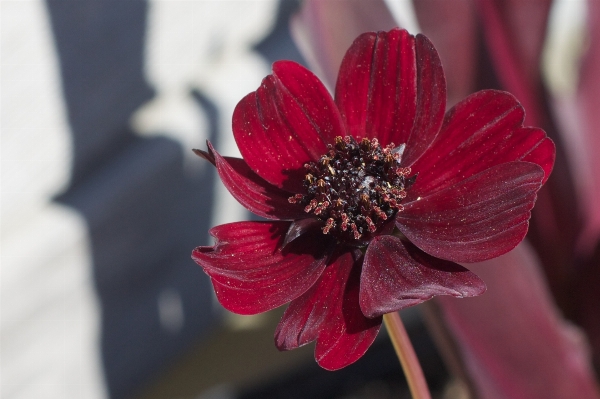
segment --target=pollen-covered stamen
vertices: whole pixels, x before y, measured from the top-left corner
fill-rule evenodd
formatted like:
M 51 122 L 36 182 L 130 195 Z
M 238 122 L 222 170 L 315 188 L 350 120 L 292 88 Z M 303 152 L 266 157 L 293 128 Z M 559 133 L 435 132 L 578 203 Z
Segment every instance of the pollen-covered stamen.
M 351 230 L 353 234 L 353 238 L 356 240 L 360 239 L 361 235 L 358 231 L 357 227 L 355 223 L 351 223 Z
M 322 229 L 324 234 L 328 234 L 331 229 L 335 226 L 335 222 L 333 218 L 329 218 L 326 223 L 324 227 Z
M 297 194 L 289 198 L 289 202 L 303 205 L 306 213 L 312 213 L 324 222 L 323 233 L 332 235 L 341 241 L 349 241 L 358 240 L 371 233 L 375 232 L 387 221 L 404 208 L 400 203 L 406 196 L 406 191 L 415 180 L 416 175 L 410 177 L 410 168 L 400 166 L 401 157 L 404 150 L 404 144 L 396 148 L 393 143 L 382 148 L 377 139 L 362 138 L 359 143 L 351 136 L 341 137 L 337 136 L 334 145 L 328 145 L 328 152 L 317 161 L 305 164 L 306 174 L 304 181 L 305 194 Z
M 321 203 L 314 209 L 314 213 L 317 215 L 319 215 L 322 213 L 328 208 L 330 204 L 329 201 L 325 201 Z
M 377 228 L 370 217 L 368 216 L 364 218 L 367 224 L 368 228 L 368 230 L 371 232 L 375 232 Z
M 301 194 L 297 194 L 293 196 L 288 198 L 288 202 L 294 204 L 299 202 L 302 201 L 302 200 L 304 196 Z
M 308 213 L 312 210 L 316 208 L 318 204 L 317 200 L 316 199 L 312 199 L 310 202 L 304 209 L 305 212 Z
M 381 208 L 377 206 L 374 206 L 373 209 L 378 217 L 382 220 L 387 220 L 387 214 L 381 210 Z
M 341 218 L 342 223 L 341 226 L 341 230 L 345 232 L 347 230 L 348 226 L 348 221 L 349 219 L 346 213 L 342 213 Z

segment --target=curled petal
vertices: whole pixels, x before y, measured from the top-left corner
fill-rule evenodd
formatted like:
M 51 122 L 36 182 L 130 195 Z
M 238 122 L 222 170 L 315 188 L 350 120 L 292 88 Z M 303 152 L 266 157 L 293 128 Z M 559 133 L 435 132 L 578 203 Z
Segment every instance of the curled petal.
M 223 157 L 215 151 L 211 143 L 208 143 L 209 150 L 214 162 L 222 182 L 235 199 L 250 211 L 257 215 L 268 219 L 291 220 L 305 217 L 302 207 L 296 204 L 290 203 L 288 199 L 293 195 L 270 184 L 252 171 L 244 160 L 237 158 Z
M 405 204 L 404 210 L 396 215 L 396 225 L 405 236 L 418 247 L 429 254 L 439 258 L 457 262 L 476 262 L 493 258 L 510 251 L 523 239 L 527 231 L 530 214 L 545 173 L 540 166 L 529 162 L 509 162 L 488 169 L 463 181 L 447 187 L 428 196 L 421 197 Z
M 209 231 L 216 241 L 214 246 L 196 247 L 191 256 L 211 278 L 218 300 L 226 309 L 239 314 L 255 314 L 276 308 L 300 296 L 315 283 L 325 268 L 329 252 L 329 242 L 315 235 L 304 235 L 286 246 L 285 250 L 280 249 L 283 239 L 290 225 L 290 222 L 238 222 L 215 227 Z
M 442 128 L 435 141 L 422 157 L 412 167 L 413 172 L 419 173 L 416 183 L 412 186 L 409 194 L 411 198 L 445 188 L 498 164 L 514 161 L 525 161 L 538 164 L 544 171 L 544 183 L 548 177 L 554 164 L 555 152 L 554 144 L 541 129 L 523 127 L 524 110 L 515 97 L 508 93 L 494 90 L 485 90 L 473 94 L 452 108 L 447 114 Z
M 362 314 L 358 301 L 361 256 L 359 252 L 353 253 L 347 252 L 334 259 L 314 286 L 302 296 L 292 302 L 282 317 L 275 334 L 276 345 L 281 350 L 287 350 L 299 347 L 316 339 L 315 357 L 320 366 L 329 370 L 340 369 L 358 360 L 372 344 L 381 326 L 381 317 L 369 319 Z
M 257 91 L 249 94 L 238 103 L 233 115 L 233 133 L 241 154 L 252 170 L 268 182 L 278 187 L 294 192 L 300 192 L 305 171 L 303 165 L 309 161 L 315 161 L 326 152 L 328 143 L 333 143 L 336 136 L 345 136 L 341 118 L 332 98 L 318 78 L 305 68 L 291 61 L 280 61 L 273 64 L 273 73 L 265 78 Z
M 396 145 L 408 143 L 405 164 L 412 163 L 434 139 L 442 123 L 445 109 L 445 80 L 439 57 L 429 40 L 421 35 L 414 37 L 404 30 L 394 29 L 388 32 L 366 33 L 357 38 L 344 57 L 336 86 L 336 102 L 351 134 L 356 138 L 367 137 L 376 137 L 385 146 L 393 141 Z
M 458 264 L 433 257 L 423 252 L 413 245 L 393 236 L 378 236 L 370 244 L 365 255 L 360 285 L 360 305 L 363 313 L 368 317 L 375 317 L 421 303 L 438 295 L 451 295 L 457 297 L 468 297 L 480 295 L 485 291 L 485 283 L 473 273 Z

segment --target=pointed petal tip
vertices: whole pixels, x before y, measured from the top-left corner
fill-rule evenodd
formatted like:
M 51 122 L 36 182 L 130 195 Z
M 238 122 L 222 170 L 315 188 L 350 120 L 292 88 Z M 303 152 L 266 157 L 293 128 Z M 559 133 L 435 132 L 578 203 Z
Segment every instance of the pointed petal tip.
M 370 321 L 370 325 L 368 329 L 360 333 L 354 334 L 348 334 L 340 338 L 340 341 L 328 350 L 319 353 L 317 347 L 315 350 L 315 359 L 320 367 L 328 371 L 336 371 L 355 363 L 365 354 L 376 338 L 382 325 L 382 316 L 371 318 L 364 318 Z M 317 341 L 317 346 L 320 344 Z
M 208 152 L 203 150 L 197 149 L 193 149 L 191 150 L 195 153 L 194 154 L 205 160 L 209 162 L 214 166 L 216 166 L 214 156 Z
M 222 182 L 235 199 L 247 209 L 257 215 L 272 220 L 293 220 L 305 217 L 304 209 L 299 204 L 289 203 L 290 193 L 280 189 L 272 185 L 263 179 L 253 171 L 243 159 L 227 157 L 221 156 L 208 142 L 209 154 L 215 161 L 215 165 L 220 178 Z

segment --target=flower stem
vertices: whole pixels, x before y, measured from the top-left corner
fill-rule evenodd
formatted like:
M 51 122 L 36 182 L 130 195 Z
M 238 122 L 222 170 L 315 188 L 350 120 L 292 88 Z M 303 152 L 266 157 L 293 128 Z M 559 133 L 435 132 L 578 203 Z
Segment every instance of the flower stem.
M 432 399 L 428 387 L 420 365 L 401 319 L 397 311 L 392 313 L 384 314 L 383 319 L 389 335 L 402 367 L 413 399 Z

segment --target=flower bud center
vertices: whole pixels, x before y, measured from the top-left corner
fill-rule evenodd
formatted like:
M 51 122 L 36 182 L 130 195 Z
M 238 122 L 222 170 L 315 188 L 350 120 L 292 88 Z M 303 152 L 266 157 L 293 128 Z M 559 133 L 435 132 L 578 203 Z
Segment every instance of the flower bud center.
M 306 213 L 311 213 L 324 222 L 323 233 L 332 235 L 341 241 L 350 241 L 363 239 L 375 232 L 387 221 L 391 221 L 395 214 L 403 209 L 401 202 L 406 196 L 406 189 L 416 180 L 416 175 L 409 178 L 410 168 L 401 168 L 400 163 L 404 145 L 395 148 L 393 142 L 385 147 L 380 146 L 377 140 L 364 138 L 358 144 L 353 137 L 347 136 L 343 138 L 338 136 L 335 140 L 335 145 L 328 145 L 328 152 L 320 158 L 318 162 L 310 162 L 304 165 L 307 172 L 304 183 L 306 194 L 297 194 L 289 198 L 289 202 L 302 204 Z

